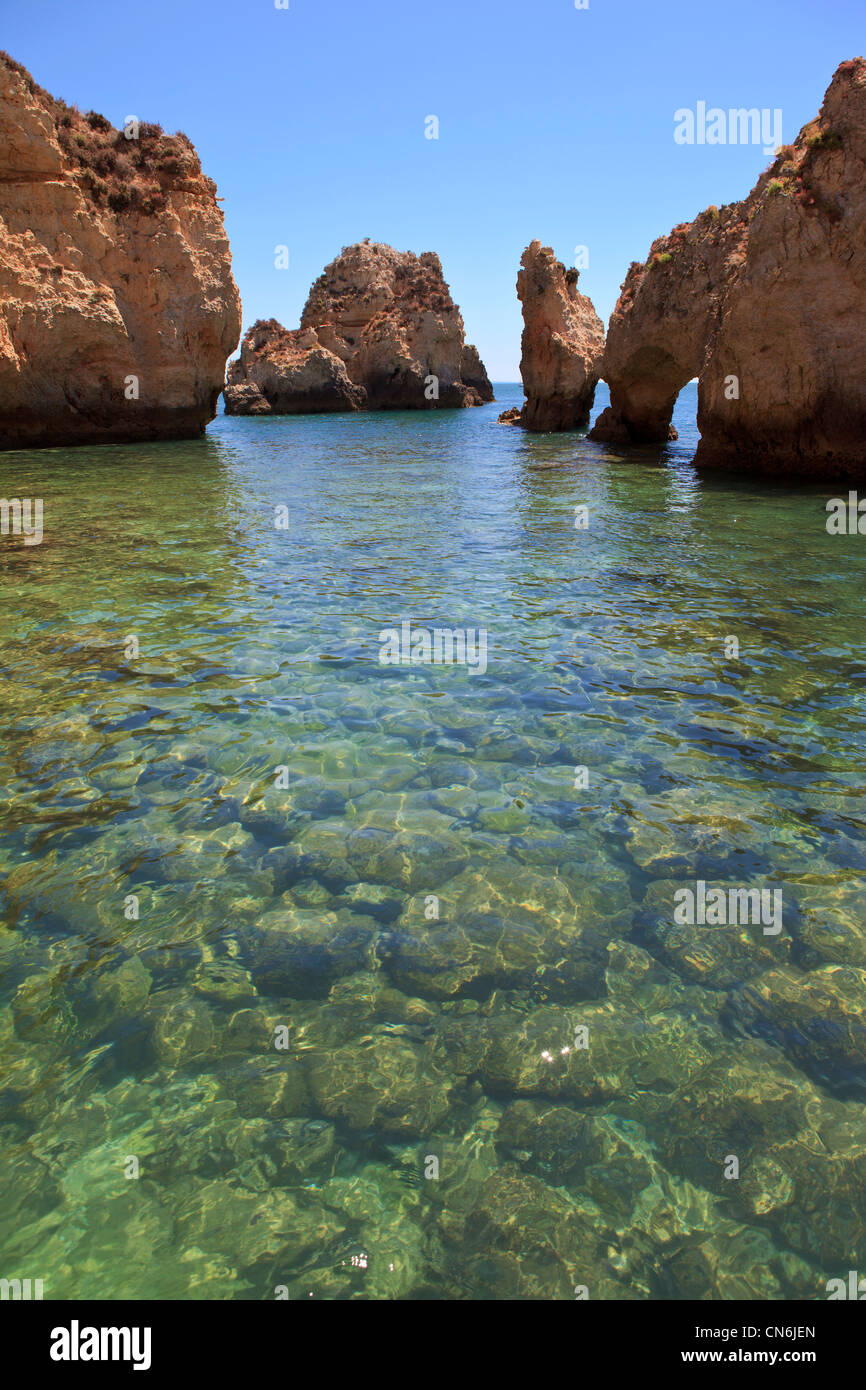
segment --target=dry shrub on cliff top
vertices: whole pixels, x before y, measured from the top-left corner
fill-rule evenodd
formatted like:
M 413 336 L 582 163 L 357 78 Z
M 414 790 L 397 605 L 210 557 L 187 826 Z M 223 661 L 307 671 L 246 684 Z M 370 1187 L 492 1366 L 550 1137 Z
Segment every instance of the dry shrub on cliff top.
M 199 182 L 214 195 L 217 188 L 212 180 L 203 177 L 198 157 L 190 140 L 182 131 L 170 137 L 158 123 L 140 122 L 137 140 L 130 140 L 101 113 L 90 111 L 86 113 L 47 92 L 36 83 L 25 67 L 1 50 L 0 61 L 23 78 L 29 91 L 41 99 L 53 115 L 57 140 L 82 189 L 95 205 L 106 204 L 115 213 L 130 211 L 151 215 L 165 208 L 167 192 L 189 181 Z

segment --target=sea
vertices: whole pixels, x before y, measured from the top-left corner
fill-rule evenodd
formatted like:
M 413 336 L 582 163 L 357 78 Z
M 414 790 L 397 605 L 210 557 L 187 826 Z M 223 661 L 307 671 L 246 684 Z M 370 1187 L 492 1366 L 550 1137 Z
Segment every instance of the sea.
M 505 382 L 493 404 L 471 410 L 216 419 L 197 441 L 15 452 L 0 456 L 3 496 L 42 500 L 42 537 L 0 536 L 0 1278 L 41 1280 L 46 1300 L 777 1300 L 826 1298 L 829 1281 L 866 1268 L 866 1024 L 864 536 L 828 532 L 827 503 L 848 490 L 763 481 L 744 454 L 741 474 L 696 472 L 696 385 L 678 397 L 675 443 L 614 448 L 573 433 L 535 436 L 496 421 L 523 393 Z

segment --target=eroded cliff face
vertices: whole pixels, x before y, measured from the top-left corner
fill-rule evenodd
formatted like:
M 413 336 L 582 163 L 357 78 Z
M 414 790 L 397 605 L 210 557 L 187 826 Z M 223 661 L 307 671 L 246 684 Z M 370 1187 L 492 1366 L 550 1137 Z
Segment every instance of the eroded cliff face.
M 298 330 L 287 330 L 275 320 L 258 321 L 245 335 L 239 360 L 230 365 L 225 397 L 227 414 L 303 413 L 372 409 L 415 409 L 471 406 L 494 400 L 491 386 L 475 347 L 465 344 L 463 320 L 449 293 L 438 255 L 401 253 L 386 245 L 367 241 L 345 248 L 313 285 Z
M 861 57 L 839 65 L 819 113 L 777 157 L 745 200 L 719 209 L 712 208 L 653 243 L 648 262 L 631 266 L 609 326 L 602 371 L 611 388 L 611 406 L 599 419 L 590 437 L 617 442 L 662 440 L 669 436 L 671 413 L 678 392 L 687 381 L 698 376 L 699 466 L 758 470 L 791 478 L 854 479 L 866 472 L 866 64 Z
M 504 412 L 499 420 L 535 431 L 558 431 L 586 427 L 599 376 L 604 344 L 604 327 L 589 298 L 578 292 L 578 269 L 567 269 L 555 257 L 552 249 L 534 240 L 523 254 L 516 289 L 523 308 L 521 374 L 526 400 L 521 411 Z
M 43 91 L 20 65 L 0 54 L 0 449 L 195 437 L 214 415 L 228 359 L 240 335 L 240 304 L 214 183 L 203 175 L 196 153 L 186 136 L 166 137 L 158 126 L 141 123 L 137 139 L 129 140 L 97 112 L 84 115 Z

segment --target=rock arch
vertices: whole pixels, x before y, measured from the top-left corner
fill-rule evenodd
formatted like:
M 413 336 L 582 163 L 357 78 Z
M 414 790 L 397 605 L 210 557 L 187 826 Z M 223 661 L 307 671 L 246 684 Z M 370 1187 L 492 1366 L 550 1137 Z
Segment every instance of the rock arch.
M 661 442 L 675 436 L 670 419 L 679 392 L 688 381 L 701 376 L 718 325 L 725 278 L 726 251 L 730 232 L 728 220 L 717 225 L 711 214 L 703 214 L 695 223 L 678 226 L 669 236 L 654 242 L 648 262 L 631 266 L 610 323 L 601 373 L 610 387 L 611 403 L 599 418 L 590 435 L 592 439 L 625 443 Z
M 795 478 L 859 479 L 866 477 L 866 374 L 863 367 L 866 296 L 866 61 L 859 57 L 842 63 L 835 73 L 817 118 L 802 129 L 792 145 L 784 146 L 746 199 L 720 209 L 712 207 L 653 243 L 648 261 L 631 265 L 612 317 L 600 373 L 610 386 L 611 400 L 589 437 L 612 442 L 662 441 L 670 436 L 670 418 L 677 393 L 689 378 L 698 377 L 698 466 L 758 470 Z
M 591 434 L 591 438 L 619 442 L 654 442 L 677 437 L 671 423 L 674 406 L 680 391 L 698 372 L 693 360 L 684 360 L 656 344 L 646 344 L 639 348 L 626 359 L 611 386 L 611 405 L 603 412 Z

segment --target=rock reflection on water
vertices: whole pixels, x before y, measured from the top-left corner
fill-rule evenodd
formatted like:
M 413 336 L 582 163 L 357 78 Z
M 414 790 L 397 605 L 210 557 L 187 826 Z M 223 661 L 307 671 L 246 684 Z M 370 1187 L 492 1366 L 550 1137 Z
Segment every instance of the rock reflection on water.
M 812 1298 L 866 1255 L 862 1195 L 866 1164 L 866 931 L 863 895 L 862 551 L 824 531 L 824 494 L 695 475 L 693 388 L 680 397 L 679 443 L 630 455 L 569 436 L 528 436 L 495 423 L 518 393 L 504 387 L 491 407 L 456 413 L 218 421 L 202 442 L 4 455 L 5 492 L 45 498 L 43 545 L 2 544 L 2 929 L 0 933 L 0 1274 L 44 1279 L 46 1298 L 572 1299 L 582 1285 L 593 1299 Z M 489 630 L 489 669 L 380 666 L 378 633 L 399 620 Z M 783 889 L 783 931 L 676 923 L 673 894 L 696 881 Z M 727 635 L 739 637 L 739 661 L 724 656 Z M 589 528 L 574 528 L 575 507 L 589 507 Z

